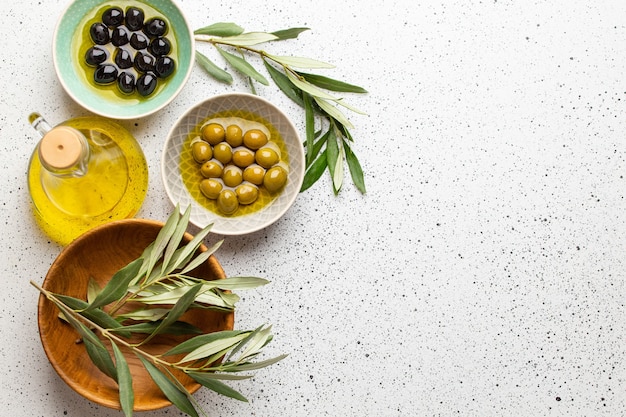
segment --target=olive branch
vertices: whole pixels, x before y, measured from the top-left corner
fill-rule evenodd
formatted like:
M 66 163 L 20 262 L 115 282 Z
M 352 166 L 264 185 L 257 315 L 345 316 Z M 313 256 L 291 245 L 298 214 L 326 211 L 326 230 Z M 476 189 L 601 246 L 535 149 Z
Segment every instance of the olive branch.
M 199 417 L 198 410 L 206 415 L 194 398 L 172 371 L 180 371 L 201 385 L 228 397 L 243 401 L 248 399 L 222 381 L 247 379 L 254 376 L 248 372 L 264 368 L 284 359 L 285 355 L 255 362 L 261 351 L 273 338 L 270 326 L 260 326 L 253 330 L 229 330 L 207 333 L 179 319 L 184 313 L 195 308 L 233 311 L 239 297 L 231 291 L 255 288 L 267 284 L 267 280 L 256 277 L 232 277 L 216 280 L 204 280 L 187 274 L 206 261 L 221 245 L 221 241 L 202 253 L 198 250 L 212 225 L 205 227 L 186 244 L 181 244 L 189 222 L 190 207 L 181 215 L 178 205 L 155 239 L 144 251 L 141 256 L 117 271 L 103 288 L 99 288 L 93 279 L 89 281 L 86 300 L 50 292 L 31 281 L 32 285 L 58 308 L 60 317 L 76 329 L 91 360 L 98 369 L 117 382 L 121 407 L 126 417 L 133 416 L 134 394 L 130 369 L 121 346 L 137 356 L 155 383 L 172 404 L 191 417 Z M 192 337 L 161 354 L 151 354 L 143 348 L 154 337 L 161 334 L 188 335 Z M 123 313 L 118 313 L 131 302 L 140 306 Z M 140 335 L 140 341 L 131 341 L 132 335 Z M 176 355 L 185 355 L 179 361 L 171 358 Z M 107 349 L 105 342 L 109 344 L 113 355 Z
M 296 69 L 323 69 L 334 68 L 331 64 L 310 58 L 274 55 L 254 47 L 263 43 L 297 38 L 299 34 L 309 28 L 293 28 L 271 32 L 244 32 L 243 28 L 233 23 L 216 23 L 194 31 L 195 40 L 212 44 L 219 54 L 230 67 L 247 77 L 251 91 L 256 94 L 255 81 L 265 85 L 269 85 L 267 78 L 251 65 L 246 59 L 247 55 L 256 55 L 260 57 L 269 76 L 280 90 L 288 97 L 304 109 L 306 135 L 304 145 L 306 154 L 304 182 L 300 191 L 304 191 L 313 185 L 328 168 L 334 193 L 338 194 L 343 185 L 345 167 L 346 163 L 353 182 L 361 194 L 366 192 L 363 170 L 352 148 L 354 140 L 350 132 L 354 126 L 340 109 L 342 107 L 358 114 L 365 114 L 333 94 L 337 92 L 344 93 L 368 93 L 364 88 L 317 74 L 300 71 Z M 231 74 L 217 65 L 205 55 L 196 49 L 196 60 L 203 69 L 216 80 L 228 84 L 234 82 Z

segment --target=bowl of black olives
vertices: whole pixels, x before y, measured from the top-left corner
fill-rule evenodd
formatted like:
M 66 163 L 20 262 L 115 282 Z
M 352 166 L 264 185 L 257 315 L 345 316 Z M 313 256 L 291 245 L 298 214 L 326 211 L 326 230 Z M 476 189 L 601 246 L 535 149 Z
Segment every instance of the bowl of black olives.
M 296 129 L 290 120 L 276 105 L 261 97 L 246 93 L 228 93 L 214 96 L 198 103 L 181 116 L 170 131 L 162 153 L 161 172 L 167 194 L 173 204 L 182 207 L 191 206 L 190 222 L 201 228 L 213 223 L 212 232 L 224 235 L 241 235 L 257 231 L 270 225 L 283 216 L 294 203 L 303 183 L 305 168 L 304 149 Z
M 75 0 L 67 8 L 59 20 L 53 38 L 53 57 L 55 70 L 62 86 L 72 99 L 91 112 L 114 119 L 133 119 L 143 117 L 162 109 L 176 97 L 185 85 L 191 73 L 195 58 L 194 37 L 185 17 L 173 0 Z

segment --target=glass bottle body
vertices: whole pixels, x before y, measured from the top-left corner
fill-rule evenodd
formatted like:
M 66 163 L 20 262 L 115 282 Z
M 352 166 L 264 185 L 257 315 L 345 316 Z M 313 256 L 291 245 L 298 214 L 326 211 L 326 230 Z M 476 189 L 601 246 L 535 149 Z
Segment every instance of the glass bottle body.
M 63 169 L 49 165 L 41 151 L 41 141 L 31 156 L 28 173 L 29 190 L 36 220 L 45 233 L 58 243 L 66 245 L 81 234 L 94 227 L 112 220 L 133 217 L 142 205 L 147 189 L 147 167 L 143 153 L 137 142 L 127 130 L 112 121 L 97 117 L 83 117 L 69 120 L 54 128 L 62 126 L 77 130 L 84 137 L 88 151 L 77 165 Z M 37 125 L 31 120 L 32 124 L 40 133 L 46 135 L 47 124 Z

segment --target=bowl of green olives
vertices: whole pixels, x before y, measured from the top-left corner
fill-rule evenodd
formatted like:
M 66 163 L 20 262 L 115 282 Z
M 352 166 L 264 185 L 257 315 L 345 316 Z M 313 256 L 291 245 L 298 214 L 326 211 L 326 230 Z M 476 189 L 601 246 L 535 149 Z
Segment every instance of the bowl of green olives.
M 267 99 L 247 93 L 228 93 L 214 96 L 198 103 L 185 112 L 170 130 L 162 153 L 161 172 L 167 195 L 173 204 L 182 207 L 191 206 L 190 222 L 200 228 L 213 223 L 212 232 L 224 235 L 241 235 L 260 230 L 277 221 L 293 204 L 301 188 L 305 172 L 304 149 L 296 128 L 286 115 Z
M 53 38 L 53 59 L 55 71 L 63 88 L 72 99 L 87 110 L 99 115 L 115 119 L 136 119 L 152 114 L 166 106 L 180 93 L 190 76 L 195 59 L 194 36 L 183 13 L 173 0 L 74 0 L 65 10 L 58 21 Z

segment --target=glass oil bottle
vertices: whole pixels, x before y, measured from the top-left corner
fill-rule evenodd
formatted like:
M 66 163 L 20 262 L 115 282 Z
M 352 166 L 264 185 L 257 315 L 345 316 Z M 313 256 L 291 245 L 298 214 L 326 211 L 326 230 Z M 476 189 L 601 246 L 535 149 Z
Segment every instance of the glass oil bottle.
M 147 192 L 148 172 L 143 151 L 133 136 L 124 127 L 110 120 L 94 116 L 81 117 L 68 120 L 52 128 L 41 115 L 34 113 L 29 116 L 29 122 L 42 137 L 31 156 L 28 171 L 28 184 L 35 217 L 38 224 L 49 237 L 61 245 L 66 245 L 83 233 L 97 226 L 113 220 L 133 217 L 141 206 Z

